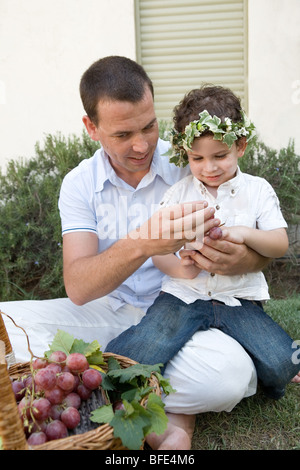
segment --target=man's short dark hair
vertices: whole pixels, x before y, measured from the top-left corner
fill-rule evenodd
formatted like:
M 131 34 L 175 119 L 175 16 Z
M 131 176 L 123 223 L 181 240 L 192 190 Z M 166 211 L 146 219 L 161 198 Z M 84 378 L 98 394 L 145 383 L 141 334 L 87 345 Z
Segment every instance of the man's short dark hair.
M 154 94 L 152 82 L 141 65 L 128 58 L 120 56 L 109 56 L 100 59 L 92 64 L 83 75 L 80 82 L 80 94 L 83 106 L 88 116 L 94 124 L 98 125 L 97 105 L 101 99 L 107 99 L 115 101 L 121 101 L 138 102 L 143 98 L 147 85 L 154 96 Z

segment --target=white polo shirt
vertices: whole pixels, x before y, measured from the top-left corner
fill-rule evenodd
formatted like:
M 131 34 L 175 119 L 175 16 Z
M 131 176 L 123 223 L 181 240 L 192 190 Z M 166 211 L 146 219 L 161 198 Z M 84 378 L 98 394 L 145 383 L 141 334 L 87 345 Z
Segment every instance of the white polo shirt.
M 279 201 L 273 188 L 265 179 L 243 173 L 237 168 L 237 174 L 234 178 L 220 186 L 216 198 L 211 194 L 201 182 L 191 175 L 187 176 L 169 189 L 163 198 L 161 206 L 164 207 L 183 202 L 204 199 L 216 209 L 215 216 L 228 226 L 242 225 L 263 230 L 269 230 L 288 227 L 283 217 L 280 208 Z M 209 300 L 213 299 L 221 301 L 229 305 L 241 305 L 237 298 L 253 300 L 269 300 L 268 287 L 264 276 L 262 272 L 231 276 L 212 274 L 202 271 L 195 279 L 177 279 L 166 276 L 163 281 L 162 290 L 174 295 L 187 303 L 191 303 L 198 299 Z
M 150 169 L 135 189 L 118 177 L 109 162 L 108 158 L 103 149 L 98 149 L 91 158 L 84 160 L 74 169 L 67 174 L 63 181 L 60 193 L 59 204 L 63 235 L 70 232 L 87 231 L 97 234 L 99 241 L 99 252 L 104 251 L 119 239 L 148 220 L 159 207 L 159 203 L 167 189 L 189 173 L 189 168 L 181 169 L 170 163 L 168 157 L 164 156 L 170 144 L 159 139 Z M 109 295 L 111 305 L 114 310 L 127 303 L 146 310 L 153 302 L 159 293 L 163 274 L 153 265 L 151 257 L 120 286 Z

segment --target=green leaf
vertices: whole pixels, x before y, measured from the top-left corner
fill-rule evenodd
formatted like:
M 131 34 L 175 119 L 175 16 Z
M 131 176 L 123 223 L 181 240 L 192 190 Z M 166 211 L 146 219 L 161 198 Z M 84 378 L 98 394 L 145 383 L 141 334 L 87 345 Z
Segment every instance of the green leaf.
M 141 392 L 139 387 L 134 387 L 130 389 L 123 392 L 122 391 L 121 398 L 123 400 L 125 400 L 129 402 L 134 401 L 132 400 L 140 401 L 141 397 Z
M 102 352 L 99 350 L 87 356 L 87 359 L 90 365 L 101 365 L 105 364 L 105 361 L 104 361 Z
M 87 343 L 82 340 L 75 339 L 72 348 L 71 352 L 74 353 L 80 353 L 85 355 L 86 357 L 91 355 L 94 351 L 95 352 L 100 349 L 100 345 L 99 344 L 96 340 L 91 343 Z
M 45 357 L 49 357 L 53 351 L 63 351 L 68 355 L 75 352 L 81 353 L 87 357 L 89 364 L 94 365 L 98 365 L 105 364 L 102 353 L 100 349 L 100 345 L 97 340 L 90 343 L 87 343 L 82 340 L 76 339 L 68 333 L 62 330 L 58 330 L 50 346 L 50 350 L 45 352 Z
M 147 386 L 145 387 L 133 387 L 128 390 L 124 391 L 121 395 L 121 398 L 130 402 L 135 400 L 139 402 L 142 398 L 149 394 L 153 389 L 153 387 Z
M 158 435 L 163 434 L 167 428 L 168 419 L 165 413 L 164 409 L 164 405 L 160 397 L 154 393 L 150 393 L 148 397 L 146 410 L 151 414 L 151 423 L 149 427 L 145 431 L 145 435 L 146 435 L 152 432 L 156 433 Z
M 101 387 L 106 391 L 112 391 L 116 389 L 116 388 L 109 377 L 108 377 L 106 373 L 104 373 L 100 372 L 101 376 L 102 376 L 102 380 Z
M 160 374 L 161 373 L 157 373 L 155 374 L 163 391 L 166 395 L 169 395 L 171 393 L 175 393 L 176 391 L 171 385 L 169 379 L 167 379 Z
M 234 132 L 226 133 L 223 139 L 223 143 L 224 141 L 230 149 L 234 142 L 237 138 Z
M 122 411 L 126 414 L 125 415 L 126 418 L 132 415 L 135 411 L 135 409 L 134 404 L 139 402 L 132 401 L 131 403 L 126 400 L 123 400 L 124 410 L 120 410 L 118 411 Z
M 139 364 L 134 365 L 124 369 L 113 370 L 109 370 L 107 374 L 113 378 L 118 378 L 121 383 L 127 382 L 131 382 L 134 378 L 139 377 L 145 378 L 150 378 L 153 372 L 160 372 L 160 368 L 164 365 L 162 364 L 151 365 Z
M 114 413 L 112 405 L 110 404 L 111 405 L 106 405 L 102 406 L 91 412 L 90 417 L 91 421 L 94 422 L 102 424 L 103 423 L 110 423 L 110 422 L 114 417 Z
M 144 437 L 144 429 L 150 426 L 150 413 L 145 410 L 139 403 L 133 401 L 130 405 L 124 401 L 125 411 L 117 411 L 114 416 L 110 424 L 114 429 L 114 436 L 120 438 L 124 446 L 131 450 L 139 450 L 142 445 Z M 126 413 L 128 412 L 130 407 L 130 414 Z
M 100 350 L 100 345 L 97 340 L 95 340 L 91 343 L 87 343 L 82 340 L 75 339 L 71 350 L 71 353 L 77 352 L 82 354 L 86 356 L 89 363 L 89 364 L 93 365 L 104 364 L 103 355 L 101 351 Z
M 121 366 L 119 362 L 113 356 L 109 356 L 107 361 L 108 367 L 109 372 L 110 370 L 121 369 Z
M 50 350 L 45 353 L 46 357 L 48 357 L 52 352 L 57 351 L 62 351 L 66 353 L 67 355 L 70 354 L 71 349 L 74 341 L 74 337 L 68 333 L 61 330 L 58 330 L 50 346 Z

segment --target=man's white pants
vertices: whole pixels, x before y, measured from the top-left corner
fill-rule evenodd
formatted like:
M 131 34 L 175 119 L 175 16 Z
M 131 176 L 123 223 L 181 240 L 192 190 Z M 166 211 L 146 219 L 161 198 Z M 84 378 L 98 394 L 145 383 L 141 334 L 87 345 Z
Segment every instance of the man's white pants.
M 229 411 L 245 397 L 255 394 L 257 382 L 256 372 L 252 361 L 245 351 L 235 340 L 216 329 L 205 331 L 197 332 L 168 364 L 164 375 L 169 378 L 171 385 L 177 391 L 164 398 L 165 410 L 172 413 L 195 414 L 211 411 Z M 104 297 L 82 306 L 76 306 L 68 298 L 39 301 L 26 301 L 0 302 L 0 310 L 14 319 L 15 323 L 25 329 L 28 336 L 31 350 L 37 356 L 42 356 L 49 347 L 58 329 L 69 332 L 76 338 L 89 342 L 98 340 L 103 351 L 110 340 L 132 325 L 137 324 L 145 313 L 140 309 L 127 304 L 115 312 L 111 309 L 108 298 Z M 15 355 L 17 362 L 24 362 L 30 359 L 26 337 L 23 331 L 15 326 L 11 320 L 3 315 L 4 320 Z

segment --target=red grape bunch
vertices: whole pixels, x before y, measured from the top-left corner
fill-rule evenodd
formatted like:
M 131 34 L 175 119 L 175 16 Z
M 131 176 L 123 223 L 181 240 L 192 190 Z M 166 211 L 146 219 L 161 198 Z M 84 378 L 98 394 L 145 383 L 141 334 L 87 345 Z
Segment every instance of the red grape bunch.
M 51 440 L 63 438 L 68 436 L 68 431 L 76 428 L 79 424 L 81 419 L 79 410 L 82 400 L 87 400 L 91 395 L 102 383 L 102 377 L 99 371 L 90 367 L 86 357 L 80 353 L 72 353 L 68 355 L 61 351 L 55 351 L 50 355 L 49 360 L 38 358 L 34 360 L 32 364 L 33 374 L 28 374 L 12 382 L 12 386 L 18 406 L 19 413 L 22 421 L 29 445 L 39 445 Z

